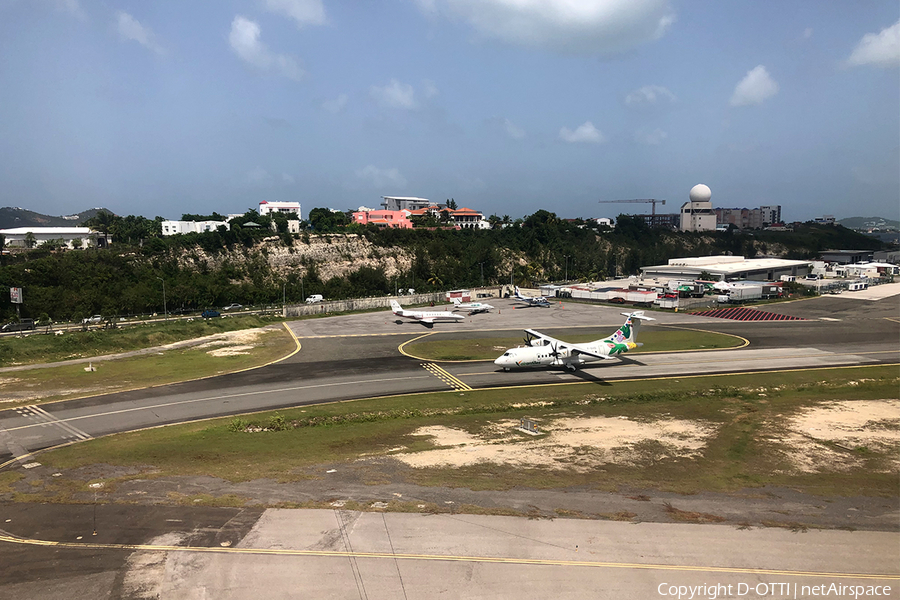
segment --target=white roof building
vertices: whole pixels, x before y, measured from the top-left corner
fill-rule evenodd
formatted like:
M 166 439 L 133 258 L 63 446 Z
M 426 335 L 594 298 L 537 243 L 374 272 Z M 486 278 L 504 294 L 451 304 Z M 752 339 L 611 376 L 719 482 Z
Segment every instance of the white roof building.
M 179 234 L 198 233 L 216 231 L 219 226 L 223 226 L 230 231 L 230 223 L 219 221 L 163 221 L 161 224 L 162 235 L 167 236 Z
M 297 202 L 265 201 L 266 200 L 259 202 L 259 214 L 264 215 L 272 213 L 291 214 L 295 214 L 299 220 L 301 217 L 301 204 Z
M 782 275 L 788 275 L 796 277 L 803 277 L 809 272 L 811 261 L 802 261 L 771 258 L 749 259 L 739 256 L 707 256 L 670 259 L 666 265 L 641 267 L 643 279 L 698 278 L 701 272 L 709 273 L 712 279 L 726 281 L 749 280 L 747 279 L 774 281 L 779 280 Z
M 27 247 L 30 232 L 35 247 L 51 241 L 61 240 L 63 245 L 71 249 L 77 246 L 85 247 L 103 246 L 111 240 L 109 236 L 86 227 L 20 227 L 0 230 L 0 234 L 5 240 L 6 247 Z M 80 240 L 76 244 L 75 240 Z

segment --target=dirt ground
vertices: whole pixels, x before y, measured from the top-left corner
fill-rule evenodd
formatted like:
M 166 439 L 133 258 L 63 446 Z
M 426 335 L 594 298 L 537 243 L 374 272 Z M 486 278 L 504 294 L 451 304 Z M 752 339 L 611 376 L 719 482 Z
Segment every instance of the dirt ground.
M 537 425 L 541 432 L 538 439 L 530 439 L 529 435 L 518 428 L 519 420 L 505 420 L 492 423 L 482 436 L 476 436 L 460 430 L 437 426 L 421 428 L 412 434 L 430 437 L 435 449 L 413 453 L 400 452 L 393 456 L 412 467 L 460 467 L 489 462 L 517 467 L 541 467 L 555 469 L 573 469 L 580 472 L 586 472 L 610 463 L 629 465 L 637 465 L 647 458 L 648 444 L 652 443 L 653 458 L 690 457 L 703 448 L 705 439 L 713 430 L 711 424 L 671 419 L 663 419 L 651 422 L 637 422 L 623 417 L 556 418 Z
M 534 467 L 588 471 L 610 464 L 637 466 L 651 460 L 691 457 L 702 451 L 709 436 L 715 433 L 715 425 L 698 421 L 667 419 L 637 422 L 624 417 L 555 418 L 538 424 L 539 433 L 536 440 L 518 428 L 519 420 L 505 420 L 492 423 L 479 436 L 457 429 L 438 426 L 419 428 L 413 435 L 428 437 L 433 449 L 407 453 L 405 448 L 392 448 L 389 454 L 413 468 L 434 467 L 457 468 L 487 462 L 519 468 Z M 793 466 L 792 472 L 803 473 L 847 470 L 862 465 L 866 456 L 857 451 L 862 448 L 891 456 L 882 472 L 900 472 L 900 400 L 887 400 L 830 402 L 804 410 L 784 423 L 773 424 L 769 436 L 780 452 Z

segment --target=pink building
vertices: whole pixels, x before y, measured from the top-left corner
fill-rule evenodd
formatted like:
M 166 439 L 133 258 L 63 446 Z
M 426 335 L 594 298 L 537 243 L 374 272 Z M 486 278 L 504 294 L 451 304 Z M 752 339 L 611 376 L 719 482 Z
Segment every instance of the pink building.
M 410 213 L 406 210 L 372 210 L 368 211 L 359 211 L 353 213 L 353 222 L 361 225 L 374 224 L 382 228 L 388 227 L 397 228 L 412 228 L 413 224 L 408 217 Z

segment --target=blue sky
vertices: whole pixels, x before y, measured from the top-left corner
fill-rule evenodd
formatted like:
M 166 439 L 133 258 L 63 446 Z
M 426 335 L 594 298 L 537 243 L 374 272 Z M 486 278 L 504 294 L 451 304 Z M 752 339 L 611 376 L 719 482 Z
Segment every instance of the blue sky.
M 377 2 L 314 0 L 125 1 L 101 0 L 0 0 L 0 204 L 59 215 L 104 205 L 117 213 L 177 218 L 183 213 L 242 212 L 264 200 L 296 200 L 303 208 L 377 206 L 381 195 L 421 196 L 516 218 L 544 208 L 566 217 L 610 216 L 643 210 L 643 205 L 597 204 L 600 199 L 666 198 L 662 212 L 677 212 L 694 183 L 708 184 L 716 207 L 744 207 L 781 203 L 785 220 L 804 220 L 823 215 L 900 217 L 900 5 L 896 2 L 604 0 L 384 0 Z

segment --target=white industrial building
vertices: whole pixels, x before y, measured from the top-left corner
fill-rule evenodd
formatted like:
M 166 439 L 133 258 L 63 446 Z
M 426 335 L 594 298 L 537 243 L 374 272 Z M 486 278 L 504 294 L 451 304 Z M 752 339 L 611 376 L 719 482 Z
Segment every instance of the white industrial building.
M 165 236 L 180 234 L 197 233 L 216 231 L 219 226 L 223 226 L 230 231 L 230 223 L 221 221 L 163 221 L 161 224 L 162 234 Z
M 810 261 L 802 261 L 771 258 L 749 259 L 739 256 L 707 256 L 703 257 L 680 258 L 670 259 L 666 265 L 661 265 L 642 267 L 642 279 L 655 279 L 666 280 L 675 278 L 698 279 L 701 273 L 708 273 L 711 279 L 723 281 L 754 280 L 778 281 L 782 275 L 796 277 L 805 277 L 810 269 Z
M 690 201 L 683 204 L 680 213 L 680 230 L 685 231 L 715 231 L 717 224 L 717 217 L 711 202 L 711 191 L 709 187 L 703 184 L 697 184 L 690 191 L 689 197 Z
M 384 210 L 389 210 L 393 211 L 406 210 L 412 211 L 419 210 L 430 207 L 434 203 L 427 199 L 416 197 L 400 197 L 382 196 L 383 202 L 381 203 Z
M 259 214 L 264 215 L 272 213 L 278 213 L 288 215 L 296 215 L 297 219 L 301 219 L 301 204 L 298 202 L 264 201 L 259 202 Z
M 94 247 L 104 247 L 110 240 L 109 236 L 86 227 L 20 227 L 0 230 L 0 236 L 4 237 L 6 247 L 27 247 L 30 233 L 35 248 L 50 241 L 61 241 L 62 245 L 72 249 L 79 245 L 83 248 Z M 80 240 L 76 244 L 75 240 Z

